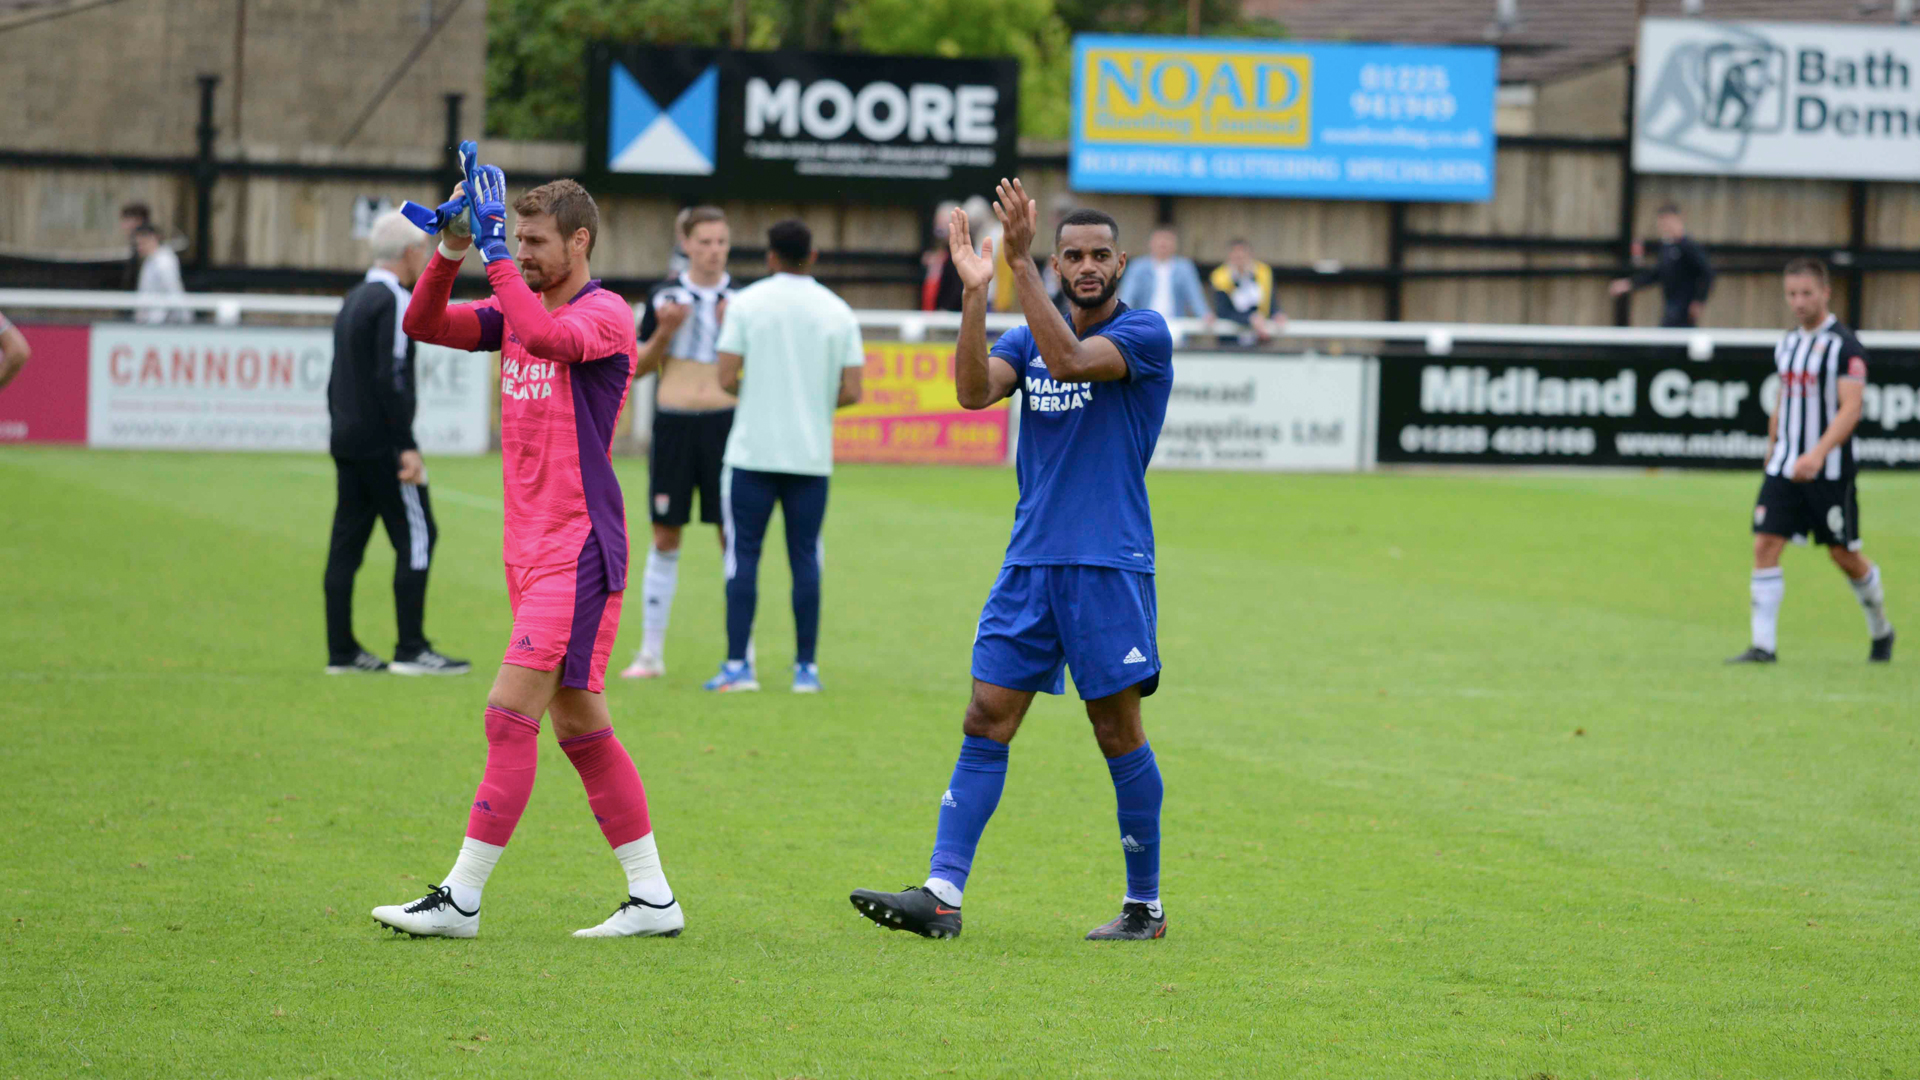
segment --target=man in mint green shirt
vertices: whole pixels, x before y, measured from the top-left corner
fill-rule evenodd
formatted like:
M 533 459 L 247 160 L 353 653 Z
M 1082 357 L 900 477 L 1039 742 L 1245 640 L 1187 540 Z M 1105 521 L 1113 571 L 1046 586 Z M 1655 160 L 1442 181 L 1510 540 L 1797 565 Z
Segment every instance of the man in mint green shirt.
M 814 259 L 810 230 L 801 221 L 789 220 L 775 224 L 768 233 L 768 261 L 772 275 L 733 295 L 716 349 L 721 386 L 739 398 L 723 461 L 721 497 L 725 551 L 728 657 L 706 688 L 719 693 L 760 689 L 747 653 L 757 602 L 757 571 L 766 532 L 776 503 L 782 508 L 793 585 L 792 598 L 797 644 L 792 686 L 795 693 L 818 693 L 820 686 L 816 657 L 822 564 L 821 535 L 833 462 L 833 414 L 861 400 L 864 351 L 858 322 L 848 305 L 807 273 Z

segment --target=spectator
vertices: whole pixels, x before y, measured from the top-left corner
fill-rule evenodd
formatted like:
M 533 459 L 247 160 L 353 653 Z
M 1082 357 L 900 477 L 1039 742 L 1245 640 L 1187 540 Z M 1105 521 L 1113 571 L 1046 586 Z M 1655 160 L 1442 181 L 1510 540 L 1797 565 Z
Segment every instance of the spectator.
M 124 204 L 119 210 L 119 226 L 128 248 L 128 256 L 121 286 L 129 290 L 137 287 L 141 261 L 133 237 L 134 231 L 141 226 L 151 224 L 151 209 L 146 203 L 134 201 Z
M 1617 279 L 1611 283 L 1610 292 L 1615 297 L 1623 296 L 1638 288 L 1659 282 L 1663 294 L 1663 312 L 1660 325 L 1664 327 L 1691 327 L 1699 325 L 1714 279 L 1714 273 L 1704 248 L 1686 234 L 1685 224 L 1678 205 L 1668 201 L 1657 210 L 1656 226 L 1662 240 L 1654 265 L 1628 278 Z M 1636 258 L 1642 255 L 1641 244 L 1636 240 L 1633 253 Z
M 1226 261 L 1217 266 L 1210 277 L 1215 311 L 1219 318 L 1239 325 L 1237 336 L 1241 345 L 1253 345 L 1256 340 L 1264 342 L 1285 326 L 1286 316 L 1279 306 L 1271 266 L 1255 259 L 1249 243 L 1243 239 L 1234 239 L 1229 248 Z
M 1170 321 L 1184 317 L 1202 318 L 1209 330 L 1215 316 L 1208 303 L 1193 260 L 1177 254 L 1178 235 L 1171 227 L 1160 227 L 1150 235 L 1148 258 L 1130 263 L 1120 283 L 1119 292 L 1121 301 L 1130 307 L 1154 310 Z
M 418 392 L 414 344 L 401 329 L 413 287 L 432 255 L 431 239 L 397 210 L 375 219 L 368 239 L 374 264 L 360 284 L 348 292 L 335 319 L 333 361 L 329 381 L 330 451 L 336 466 L 336 505 L 323 584 L 329 674 L 458 675 L 472 670 L 469 661 L 450 658 L 433 649 L 423 630 L 430 559 L 439 535 L 430 500 L 426 469 L 413 432 Z M 354 633 L 352 613 L 355 580 L 376 520 L 382 523 L 396 554 L 392 584 L 398 637 L 391 664 L 362 647 Z
M 158 230 L 148 222 L 135 227 L 132 234 L 140 265 L 136 292 L 143 296 L 164 297 L 183 296 L 185 292 L 177 257 L 171 249 L 162 243 Z M 136 308 L 134 321 L 150 324 L 183 323 L 192 321 L 191 312 L 186 309 L 154 305 Z
M 922 256 L 924 274 L 921 291 L 920 309 L 924 311 L 960 311 L 963 287 L 957 272 L 951 263 L 948 249 L 949 215 L 958 204 L 950 200 L 941 202 L 935 209 L 932 230 L 932 245 Z

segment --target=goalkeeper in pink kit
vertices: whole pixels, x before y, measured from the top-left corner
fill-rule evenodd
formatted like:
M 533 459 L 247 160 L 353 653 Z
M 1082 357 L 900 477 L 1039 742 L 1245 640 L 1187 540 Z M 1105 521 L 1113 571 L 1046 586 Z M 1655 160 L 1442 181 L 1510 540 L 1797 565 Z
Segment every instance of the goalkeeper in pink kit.
M 412 293 L 402 328 L 413 339 L 465 350 L 501 351 L 501 450 L 505 496 L 504 559 L 514 625 L 485 710 L 488 757 L 457 862 L 443 882 L 417 902 L 373 908 L 377 923 L 417 936 L 475 937 L 483 888 L 529 800 L 536 770 L 541 717 L 550 715 L 558 742 L 580 774 L 593 813 L 628 878 L 628 898 L 605 921 L 575 937 L 677 936 L 685 920 L 661 870 L 643 786 L 630 755 L 614 735 L 602 689 L 626 583 L 628 548 L 623 498 L 609 459 L 614 426 L 640 356 L 628 304 L 590 279 L 588 262 L 599 226 L 597 207 L 580 184 L 562 179 L 531 190 L 514 203 L 516 256 L 506 250 L 505 178 L 496 167 L 475 165 L 473 143 L 464 143 L 467 181 L 453 199 L 435 211 L 409 206 L 409 217 L 442 234 L 442 243 Z M 478 245 L 494 295 L 476 303 L 448 305 L 451 287 L 467 248 Z

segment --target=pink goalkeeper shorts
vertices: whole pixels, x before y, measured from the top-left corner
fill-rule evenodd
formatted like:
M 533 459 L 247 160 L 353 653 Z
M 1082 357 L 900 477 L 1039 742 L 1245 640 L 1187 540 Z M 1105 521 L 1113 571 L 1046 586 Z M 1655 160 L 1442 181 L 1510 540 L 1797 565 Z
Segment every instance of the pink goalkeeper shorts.
M 617 632 L 624 591 L 608 591 L 606 570 L 596 543 L 590 540 L 576 566 L 506 567 L 506 577 L 513 616 L 512 634 L 503 662 L 540 671 L 562 670 L 561 686 L 601 693 L 604 689 L 604 676 Z

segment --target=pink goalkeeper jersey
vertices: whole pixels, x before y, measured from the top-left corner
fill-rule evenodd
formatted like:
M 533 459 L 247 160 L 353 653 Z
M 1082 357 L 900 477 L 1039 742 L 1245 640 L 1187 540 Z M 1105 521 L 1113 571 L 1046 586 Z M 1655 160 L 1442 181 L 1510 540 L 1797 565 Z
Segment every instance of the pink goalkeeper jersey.
M 433 336 L 457 347 L 501 351 L 501 436 L 504 501 L 503 560 L 509 567 L 576 566 L 590 536 L 596 537 L 611 591 L 625 589 L 628 546 L 623 497 L 610 460 L 614 427 L 633 377 L 638 352 L 633 311 L 620 297 L 591 280 L 569 302 L 549 314 L 510 260 L 488 265 L 493 297 L 443 309 L 471 335 L 467 312 L 478 321 L 478 342 L 470 344 L 444 332 Z M 459 264 L 434 255 L 414 296 L 443 304 Z

